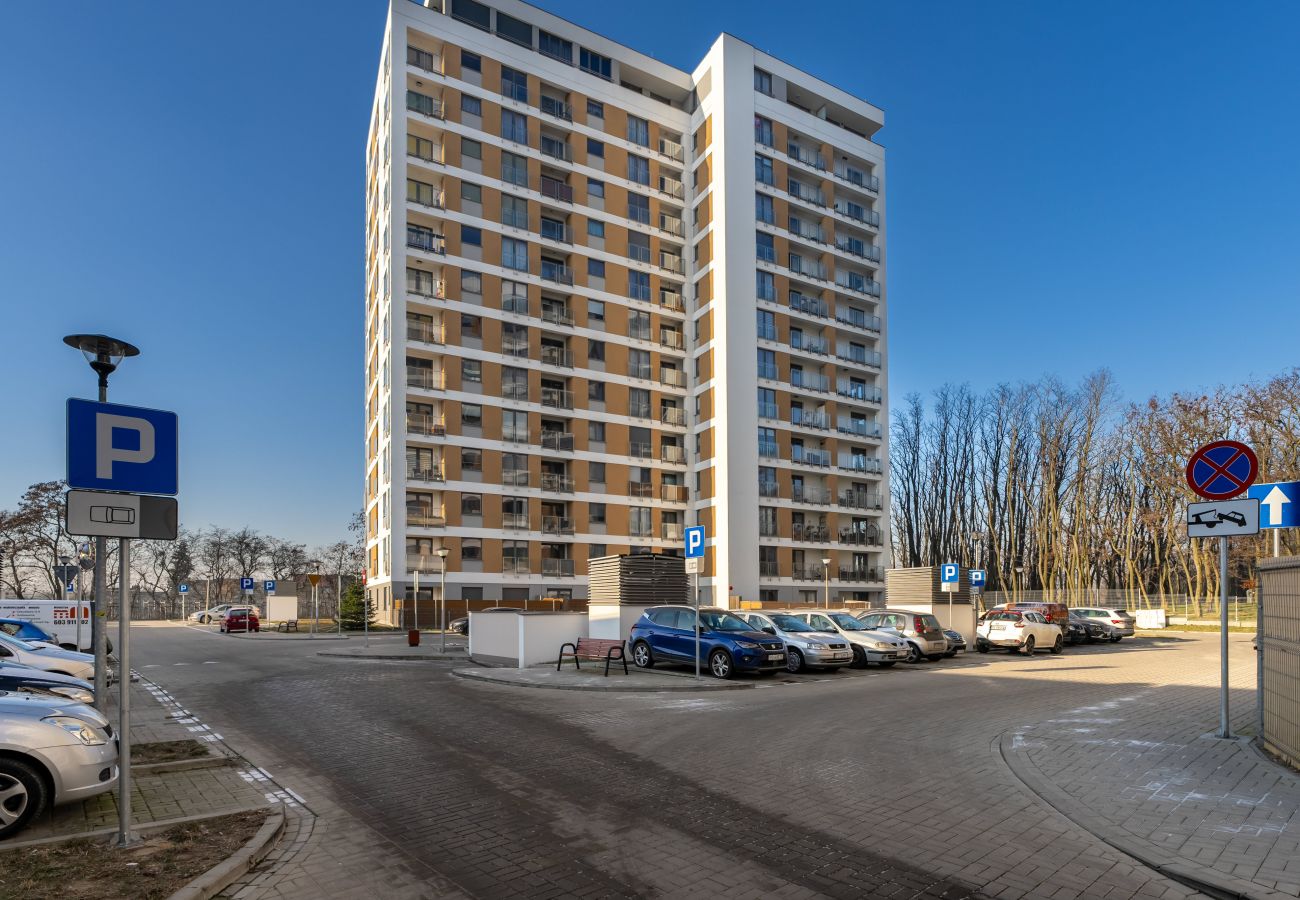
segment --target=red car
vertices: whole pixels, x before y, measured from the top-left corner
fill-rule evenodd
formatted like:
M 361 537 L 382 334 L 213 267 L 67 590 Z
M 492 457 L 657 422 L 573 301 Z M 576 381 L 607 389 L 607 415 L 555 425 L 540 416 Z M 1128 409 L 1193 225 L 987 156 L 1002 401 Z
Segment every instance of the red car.
M 257 609 L 250 607 L 232 607 L 224 612 L 219 627 L 219 631 L 225 633 L 232 633 L 236 631 L 249 632 L 260 632 L 260 622 Z

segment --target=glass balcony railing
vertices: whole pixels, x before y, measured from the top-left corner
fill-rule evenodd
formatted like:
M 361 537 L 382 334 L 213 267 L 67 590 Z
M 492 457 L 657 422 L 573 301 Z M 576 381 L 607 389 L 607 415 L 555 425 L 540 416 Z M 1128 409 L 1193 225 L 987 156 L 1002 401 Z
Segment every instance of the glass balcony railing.
M 882 357 L 880 351 L 870 350 L 850 346 L 840 348 L 837 352 L 837 358 L 844 361 L 864 366 L 881 367 Z
M 423 343 L 441 345 L 445 343 L 443 331 L 440 327 L 429 324 L 408 322 L 406 332 L 407 340 Z
M 573 409 L 573 395 L 571 391 L 551 388 L 541 388 L 541 404 L 547 407 L 563 409 Z
M 881 285 L 873 279 L 857 276 L 853 273 L 838 276 L 835 283 L 839 287 L 878 298 L 881 294 Z
M 831 456 L 829 451 L 810 450 L 794 447 L 791 454 L 791 460 L 796 463 L 810 466 L 823 467 L 829 467 L 831 463 Z
M 804 411 L 797 409 L 791 409 L 790 425 L 821 430 L 829 430 L 828 418 L 825 413 Z
M 540 445 L 545 449 L 557 451 L 573 451 L 574 437 L 571 432 L 543 431 L 540 435 Z
M 760 402 L 757 408 L 757 413 L 760 418 L 776 419 L 779 415 L 779 410 L 776 403 Z
M 879 191 L 880 182 L 877 176 L 867 174 L 849 167 L 836 167 L 834 171 L 835 177 L 855 186 L 860 187 L 873 193 Z
M 662 384 L 674 387 L 686 387 L 686 376 L 684 370 L 661 368 L 660 373 L 660 381 Z
M 573 270 L 562 263 L 547 260 L 543 259 L 541 263 L 541 279 L 572 286 L 574 282 Z
M 443 72 L 441 56 L 419 48 L 407 45 L 407 63 L 428 72 L 440 74 Z
M 829 393 L 830 389 L 830 381 L 828 377 L 820 374 L 805 372 L 794 368 L 791 372 L 789 383 L 791 387 L 798 389 L 809 391 Z
M 863 384 L 844 379 L 838 381 L 836 391 L 838 395 L 863 402 L 878 403 L 882 402 L 883 392 L 881 388 L 877 386 Z
M 568 559 L 558 559 L 542 558 L 542 575 L 545 577 L 573 577 L 575 573 L 575 561 Z
M 503 469 L 502 476 L 502 482 L 504 486 L 523 487 L 529 486 L 530 481 L 530 472 L 526 469 Z
M 542 472 L 540 486 L 543 491 L 563 493 L 572 493 L 574 490 L 574 480 L 570 477 L 556 473 Z
M 541 222 L 540 231 L 541 237 L 549 240 L 564 243 L 572 243 L 572 234 L 571 229 L 564 223 L 552 220 L 544 219 Z
M 682 311 L 684 307 L 683 297 L 680 293 L 661 289 L 659 292 L 659 304 L 671 310 Z
M 425 390 L 444 390 L 445 383 L 442 371 L 419 367 L 407 367 L 407 386 Z
M 661 445 L 661 452 L 660 457 L 662 461 L 675 464 L 684 464 L 686 461 L 685 451 L 684 447 L 668 444 Z
M 574 364 L 572 353 L 562 348 L 547 346 L 542 346 L 540 358 L 543 364 L 559 367 L 572 368 Z
M 526 530 L 530 528 L 529 517 L 527 513 L 505 513 L 503 516 L 503 527 L 507 529 L 516 530 Z
M 880 459 L 874 457 L 848 456 L 841 457 L 838 463 L 839 468 L 857 472 L 876 474 L 882 474 L 882 464 Z
M 686 410 L 677 407 L 663 406 L 661 410 L 660 418 L 662 423 L 677 426 L 685 426 L 687 423 Z
M 444 418 L 427 414 L 407 413 L 405 422 L 408 433 L 435 436 L 441 436 L 446 434 Z
M 542 321 L 552 324 L 567 326 L 574 326 L 574 320 L 566 308 L 555 306 L 549 306 L 543 305 L 541 313 Z
M 572 121 L 572 109 L 570 105 L 562 100 L 543 95 L 540 99 L 539 107 L 543 113 L 566 121 Z
M 825 488 L 806 486 L 800 487 L 796 486 L 792 492 L 792 498 L 794 502 L 816 505 L 830 505 L 830 494 Z
M 839 581 L 864 582 L 870 583 L 883 581 L 882 570 L 877 567 L 839 567 Z
M 867 491 L 851 490 L 839 493 L 837 500 L 838 505 L 845 508 L 868 509 L 882 509 L 881 495 Z
M 841 308 L 836 310 L 836 321 L 854 327 L 875 332 L 881 332 L 882 322 L 880 316 L 868 314 L 862 311 L 850 308 L 846 309 Z
M 542 521 L 542 532 L 549 534 L 570 535 L 574 534 L 574 522 L 571 517 L 561 516 L 543 516 Z
M 660 138 L 658 147 L 659 153 L 668 157 L 678 162 L 682 162 L 683 158 L 683 148 L 681 144 L 677 142 L 663 138 Z
M 530 561 L 526 558 L 519 558 L 505 558 L 502 563 L 502 573 L 505 575 L 526 576 L 531 574 L 530 567 Z
M 789 295 L 789 307 L 793 310 L 803 313 L 823 318 L 829 318 L 829 308 L 825 302 L 817 298 L 809 297 L 793 292 Z
M 545 197 L 568 203 L 573 203 L 573 189 L 565 183 L 542 175 L 540 185 L 540 193 Z
M 867 438 L 879 438 L 882 434 L 882 428 L 880 423 L 857 420 L 840 420 L 837 424 L 837 430 L 842 433 Z
M 552 158 L 564 161 L 569 161 L 571 157 L 570 149 L 564 141 L 542 135 L 540 147 L 542 154 Z
M 431 483 L 440 483 L 446 481 L 440 468 L 428 467 L 408 467 L 406 471 L 406 477 L 408 481 L 424 482 Z

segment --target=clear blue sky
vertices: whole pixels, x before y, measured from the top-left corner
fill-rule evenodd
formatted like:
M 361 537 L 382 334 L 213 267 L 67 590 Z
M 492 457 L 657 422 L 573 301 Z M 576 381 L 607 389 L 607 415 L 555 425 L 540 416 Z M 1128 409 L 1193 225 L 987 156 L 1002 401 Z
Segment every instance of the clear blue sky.
M 790 4 L 661 0 L 653 5 L 557 0 L 544 8 L 682 67 L 691 68 L 724 29 L 887 110 L 888 181 L 891 390 L 897 395 L 954 380 L 980 386 L 1053 372 L 1069 380 L 1106 365 L 1130 398 L 1269 375 L 1300 363 L 1292 341 L 1300 331 L 1300 177 L 1295 159 L 1300 140 L 1300 6 L 1271 3 L 823 2 L 816 17 L 792 15 Z M 178 410 L 183 418 L 182 519 L 188 524 L 248 525 L 313 544 L 338 539 L 361 498 L 362 152 L 385 6 L 372 0 L 301 3 L 72 2 L 0 4 L 0 326 L 5 339 L 0 368 L 8 429 L 0 453 L 0 507 L 12 506 L 26 483 L 62 476 L 62 400 L 93 394 L 93 373 L 59 338 L 72 331 L 103 331 L 130 339 L 144 350 L 112 379 L 113 400 Z

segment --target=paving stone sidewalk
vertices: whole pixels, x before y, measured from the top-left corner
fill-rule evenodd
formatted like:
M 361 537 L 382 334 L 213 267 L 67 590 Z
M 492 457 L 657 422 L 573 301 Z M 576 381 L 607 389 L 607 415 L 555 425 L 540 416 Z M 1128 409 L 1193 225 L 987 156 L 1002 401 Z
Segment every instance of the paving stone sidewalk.
M 158 688 L 144 680 L 132 684 L 132 740 L 134 747 L 149 742 L 195 739 L 209 746 L 214 766 L 166 772 L 137 768 L 132 771 L 132 822 L 137 825 L 191 816 L 223 814 L 272 805 L 276 801 L 265 784 L 250 775 L 247 767 L 222 744 L 220 736 L 192 717 L 179 716 L 160 701 Z M 117 788 L 81 802 L 54 807 L 12 839 L 0 841 L 0 852 L 12 845 L 35 840 L 73 836 L 118 825 Z M 118 716 L 115 687 L 106 714 L 115 725 Z
M 604 664 L 593 664 L 576 671 L 570 663 L 558 671 L 553 663 L 524 669 L 510 668 L 467 667 L 454 669 L 452 674 L 460 678 L 506 686 L 574 691 L 618 692 L 645 693 L 732 690 L 752 688 L 760 684 L 754 679 L 720 680 L 705 674 L 698 682 L 689 672 L 675 672 L 663 669 L 645 670 L 630 666 L 626 675 L 621 666 L 611 668 L 610 675 L 604 676 Z
M 1102 839 L 1183 881 L 1182 875 L 1238 897 L 1300 897 L 1300 776 L 1257 753 L 1249 739 L 1255 710 L 1242 700 L 1253 696 L 1254 673 L 1244 666 L 1233 670 L 1234 733 L 1247 735 L 1234 741 L 1216 738 L 1217 670 L 1186 674 L 1190 682 L 1206 690 L 1174 692 L 1157 686 L 1136 690 L 1129 696 L 1064 709 L 1059 717 L 1010 731 L 1001 737 L 1001 754 L 1016 775 L 1052 806 Z

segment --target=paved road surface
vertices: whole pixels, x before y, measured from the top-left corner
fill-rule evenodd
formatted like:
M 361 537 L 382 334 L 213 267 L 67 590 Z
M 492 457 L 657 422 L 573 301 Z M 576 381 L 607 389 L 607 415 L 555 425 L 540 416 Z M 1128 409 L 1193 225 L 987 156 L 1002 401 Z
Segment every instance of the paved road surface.
M 1025 658 L 995 655 L 891 669 L 775 680 L 756 690 L 691 696 L 550 692 L 474 684 L 449 676 L 450 664 L 324 659 L 310 641 L 252 642 L 176 626 L 143 626 L 133 630 L 134 663 L 303 801 L 316 817 L 289 854 L 237 896 L 302 897 L 733 897 L 1181 897 L 1193 894 L 1085 833 L 1023 788 L 997 753 L 1001 735 L 1047 722 L 1082 704 L 1142 695 L 1141 716 L 1157 716 L 1171 697 L 1183 716 L 1200 708 L 1212 726 L 1218 707 L 1200 684 L 1175 683 L 1150 691 L 1167 673 L 1215 666 L 1215 644 L 1192 634 Z M 1237 641 L 1240 670 L 1254 662 L 1245 638 Z

